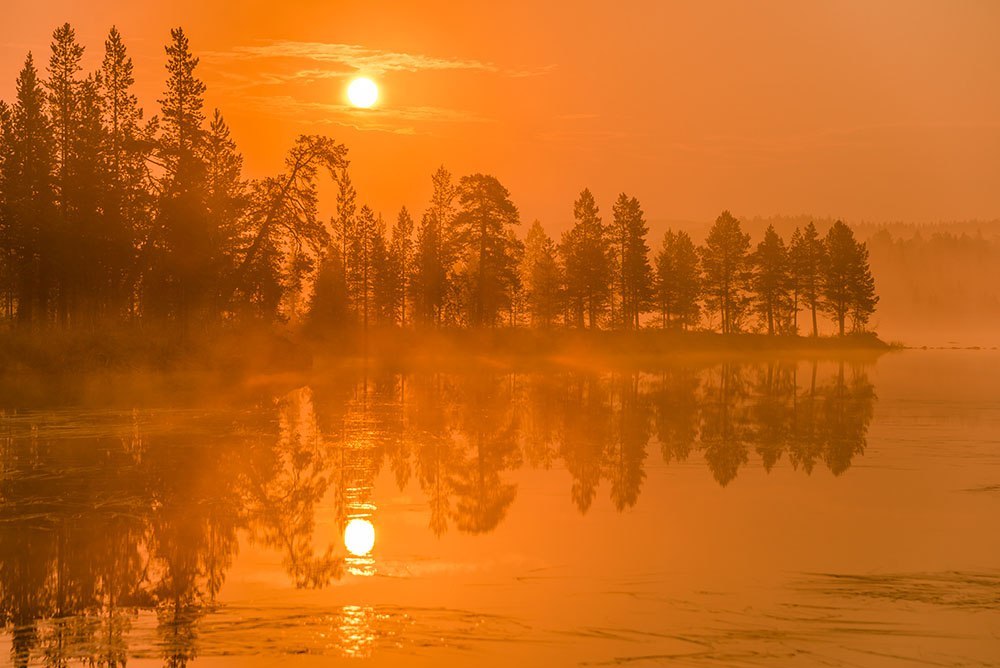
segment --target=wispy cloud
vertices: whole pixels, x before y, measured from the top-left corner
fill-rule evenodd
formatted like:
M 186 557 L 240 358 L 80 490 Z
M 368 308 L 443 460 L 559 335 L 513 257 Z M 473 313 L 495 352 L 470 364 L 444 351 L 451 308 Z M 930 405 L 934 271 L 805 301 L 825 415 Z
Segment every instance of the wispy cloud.
M 306 101 L 310 94 L 298 94 L 313 83 L 350 77 L 362 74 L 377 77 L 390 73 L 415 73 L 433 71 L 461 71 L 514 78 L 538 75 L 550 71 L 550 66 L 531 71 L 508 69 L 487 61 L 375 49 L 354 44 L 288 41 L 276 41 L 250 45 L 237 46 L 227 51 L 208 52 L 202 56 L 230 90 L 241 91 L 248 103 L 269 114 L 321 124 L 334 124 L 358 129 L 407 134 L 431 134 L 436 123 L 481 122 L 489 120 L 466 111 L 429 106 L 405 107 L 384 107 L 362 110 L 341 104 Z M 269 95 L 276 87 L 281 91 L 276 95 Z
M 548 66 L 532 70 L 515 70 L 503 68 L 493 63 L 474 59 L 453 58 L 375 49 L 354 44 L 288 41 L 277 41 L 256 45 L 237 46 L 229 51 L 207 53 L 204 57 L 213 60 L 287 59 L 325 64 L 339 69 L 301 69 L 289 76 L 293 78 L 328 78 L 353 74 L 359 72 L 375 75 L 380 75 L 389 72 L 413 72 L 439 70 L 462 70 L 486 72 L 515 77 L 533 76 L 551 71 L 554 67 Z

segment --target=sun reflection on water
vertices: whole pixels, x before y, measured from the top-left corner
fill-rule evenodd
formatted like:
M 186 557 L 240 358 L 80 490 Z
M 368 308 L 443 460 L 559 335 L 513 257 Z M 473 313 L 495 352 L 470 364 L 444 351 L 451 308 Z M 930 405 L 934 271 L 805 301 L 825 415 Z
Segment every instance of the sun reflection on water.
M 374 547 L 375 539 L 375 532 L 374 525 L 367 519 L 356 518 L 350 520 L 347 524 L 344 531 L 344 540 L 345 546 L 349 553 L 357 557 L 363 557 L 369 555 Z

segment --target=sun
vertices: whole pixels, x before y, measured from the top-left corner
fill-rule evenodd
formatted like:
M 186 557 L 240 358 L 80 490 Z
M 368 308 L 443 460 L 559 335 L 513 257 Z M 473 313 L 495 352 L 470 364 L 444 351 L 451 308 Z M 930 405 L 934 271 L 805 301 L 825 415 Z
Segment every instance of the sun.
M 375 540 L 375 530 L 373 525 L 369 520 L 356 518 L 349 521 L 344 530 L 344 540 L 345 546 L 350 553 L 356 556 L 364 556 L 371 552 L 374 546 Z
M 378 98 L 378 87 L 371 79 L 364 77 L 360 77 L 352 80 L 347 89 L 347 96 L 352 105 L 361 108 L 368 108 L 374 105 Z

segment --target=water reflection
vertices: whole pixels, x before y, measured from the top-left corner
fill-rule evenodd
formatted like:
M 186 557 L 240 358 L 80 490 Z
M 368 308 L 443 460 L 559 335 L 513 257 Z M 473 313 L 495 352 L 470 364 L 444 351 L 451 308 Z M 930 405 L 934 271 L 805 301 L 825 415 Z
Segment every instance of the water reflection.
M 183 666 L 199 654 L 199 623 L 212 611 L 242 540 L 278 552 L 292 586 L 315 589 L 347 576 L 377 573 L 375 480 L 385 468 L 400 490 L 419 488 L 430 531 L 476 534 L 494 531 L 517 501 L 517 470 L 564 468 L 572 478 L 564 497 L 583 514 L 603 495 L 621 512 L 637 504 L 653 460 L 669 465 L 702 459 L 719 485 L 729 486 L 752 460 L 770 472 L 785 457 L 792 468 L 810 474 L 819 463 L 840 476 L 864 450 L 876 396 L 864 366 L 853 363 L 773 363 L 675 367 L 652 373 L 562 371 L 526 374 L 492 370 L 466 374 L 429 373 L 358 378 L 345 374 L 225 411 L 155 411 L 3 414 L 0 425 L 0 621 L 10 640 L 13 665 L 61 665 L 71 658 L 106 666 L 125 665 L 130 630 L 140 614 L 155 614 L 155 648 L 166 666 Z M 346 607 L 334 626 L 354 655 L 366 656 L 372 608 Z

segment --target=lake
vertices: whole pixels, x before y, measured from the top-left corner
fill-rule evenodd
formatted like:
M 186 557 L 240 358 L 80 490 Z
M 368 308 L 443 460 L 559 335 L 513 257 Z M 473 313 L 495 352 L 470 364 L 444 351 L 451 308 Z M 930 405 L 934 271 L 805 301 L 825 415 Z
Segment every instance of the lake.
M 96 383 L 79 390 L 16 387 L 4 394 L 0 433 L 0 665 L 260 666 L 391 665 L 650 665 L 739 666 L 1000 665 L 1000 354 L 995 351 L 902 351 L 868 359 L 694 361 L 651 369 L 594 369 L 570 364 L 517 370 L 486 363 L 463 369 L 394 371 L 351 367 L 305 378 L 262 379 L 229 393 L 180 381 L 157 389 Z

